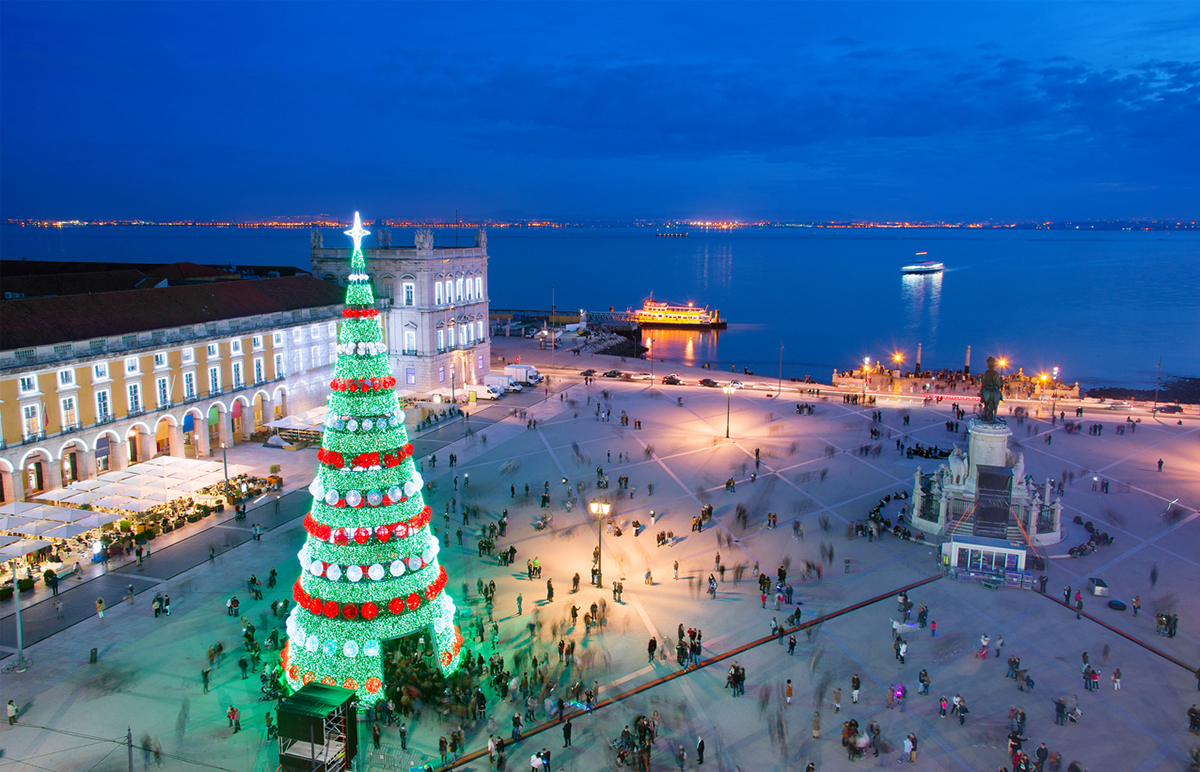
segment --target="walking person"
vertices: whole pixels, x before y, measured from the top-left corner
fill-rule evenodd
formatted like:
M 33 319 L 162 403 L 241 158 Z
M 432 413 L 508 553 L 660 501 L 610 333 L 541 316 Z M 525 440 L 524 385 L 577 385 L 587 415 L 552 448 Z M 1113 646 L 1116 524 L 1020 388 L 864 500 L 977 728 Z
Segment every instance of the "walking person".
M 812 735 L 814 739 L 818 739 L 820 731 L 820 720 L 819 711 L 815 711 L 813 716 L 812 725 Z
M 99 619 L 103 620 L 106 606 L 104 599 L 102 597 L 98 597 L 95 602 L 95 606 L 97 614 Z
M 563 726 L 564 747 L 571 747 L 572 723 L 569 717 Z

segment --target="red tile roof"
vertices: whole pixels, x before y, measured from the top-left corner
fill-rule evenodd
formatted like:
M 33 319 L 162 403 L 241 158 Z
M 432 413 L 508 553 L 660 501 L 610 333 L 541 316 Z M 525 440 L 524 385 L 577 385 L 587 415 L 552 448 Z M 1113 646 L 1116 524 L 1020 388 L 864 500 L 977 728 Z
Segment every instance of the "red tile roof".
M 269 313 L 343 304 L 345 288 L 306 275 L 258 280 L 243 280 L 85 295 L 21 299 L 0 301 L 0 350 L 9 350 L 120 335 Z
M 239 273 L 227 271 L 215 266 L 194 264 L 190 262 L 180 262 L 176 263 L 143 269 L 144 273 L 148 276 L 167 279 L 173 282 L 190 281 L 232 280 L 241 278 Z

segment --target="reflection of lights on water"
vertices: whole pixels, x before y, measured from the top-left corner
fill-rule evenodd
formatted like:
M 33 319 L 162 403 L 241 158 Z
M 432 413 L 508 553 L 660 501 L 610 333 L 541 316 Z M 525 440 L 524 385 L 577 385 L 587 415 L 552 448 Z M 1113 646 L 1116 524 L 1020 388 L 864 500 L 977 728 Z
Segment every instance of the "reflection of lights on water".
M 908 327 L 911 332 L 915 332 L 919 329 L 926 328 L 929 333 L 936 336 L 938 325 L 943 274 L 902 274 L 901 298 L 908 311 Z
M 677 361 L 690 366 L 702 361 L 711 361 L 717 358 L 718 331 L 654 329 L 653 356 L 655 360 Z M 650 339 L 643 337 L 643 345 Z

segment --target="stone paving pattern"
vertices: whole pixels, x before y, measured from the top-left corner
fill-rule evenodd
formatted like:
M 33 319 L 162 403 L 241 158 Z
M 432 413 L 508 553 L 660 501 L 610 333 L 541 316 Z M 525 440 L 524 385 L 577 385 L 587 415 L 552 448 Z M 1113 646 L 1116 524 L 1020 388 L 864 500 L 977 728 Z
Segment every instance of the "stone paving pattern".
M 677 624 L 703 629 L 705 658 L 765 637 L 787 611 L 762 610 L 754 580 L 722 583 L 715 601 L 701 591 L 719 550 L 726 566 L 758 564 L 771 575 L 785 559 L 807 621 L 939 573 L 933 544 L 846 538 L 846 523 L 861 519 L 884 494 L 910 489 L 916 464 L 895 452 L 894 438 L 966 448 L 965 437 L 946 434 L 949 406 L 880 399 L 888 439 L 876 457 L 855 453 L 869 438 L 870 410 L 785 390 L 779 401 L 760 391 L 738 392 L 730 402 L 732 440 L 725 440 L 726 399 L 719 390 L 598 379 L 590 388 L 575 373 L 584 368 L 634 367 L 606 357 L 576 357 L 533 350 L 525 341 L 496 339 L 492 354 L 538 364 L 553 377 L 551 387 L 476 407 L 468 421 L 440 425 L 414 437 L 438 527 L 457 474 L 471 481 L 456 497 L 492 515 L 510 509 L 510 537 L 497 546 L 517 546 L 517 564 L 506 570 L 476 556 L 473 538 L 441 552 L 463 620 L 482 611 L 474 580 L 496 579 L 502 650 L 527 647 L 534 608 L 545 628 L 535 652 L 550 646 L 549 628 L 567 617 L 569 606 L 608 598 L 608 625 L 598 635 L 570 629 L 581 660 L 561 682 L 599 682 L 602 700 L 678 671 L 673 659 L 646 663 L 649 634 L 674 643 Z M 1133 435 L 1110 431 L 1123 416 L 1090 407 L 1084 420 L 1109 427 L 1101 436 L 1055 432 L 1052 445 L 1044 444 L 1045 420 L 1012 427 L 1034 479 L 1087 470 L 1115 481 L 1107 496 L 1078 481 L 1067 490 L 1065 515 L 1101 522 L 1117 543 L 1083 559 L 1066 558 L 1066 548 L 1086 539 L 1082 528 L 1069 523 L 1066 541 L 1050 549 L 1049 598 L 1030 591 L 997 590 L 941 579 L 911 592 L 938 623 L 938 635 L 909 626 L 906 665 L 894 658 L 890 630 L 894 600 L 876 602 L 800 633 L 795 657 L 769 641 L 736 656 L 747 672 L 746 696 L 734 699 L 724 687 L 727 661 L 675 678 L 574 720 L 574 746 L 564 750 L 557 725 L 509 749 L 509 769 L 521 770 L 535 749 L 550 748 L 554 769 L 597 770 L 615 766 L 609 744 L 636 715 L 658 710 L 663 719 L 652 769 L 678 769 L 667 748 L 686 745 L 689 769 L 696 767 L 695 738 L 706 739 L 706 770 L 844 769 L 896 761 L 904 735 L 914 731 L 919 741 L 919 769 L 991 771 L 1007 764 L 1008 707 L 1025 707 L 1030 751 L 1040 742 L 1094 770 L 1181 770 L 1197 737 L 1188 733 L 1185 710 L 1200 698 L 1194 674 L 1055 602 L 1062 589 L 1101 575 L 1119 600 L 1140 595 L 1144 611 L 1136 619 L 1088 597 L 1085 612 L 1193 667 L 1200 666 L 1195 629 L 1200 549 L 1200 422 L 1158 421 L 1146 414 Z M 0 697 L 22 706 L 20 724 L 0 734 L 0 770 L 123 770 L 128 762 L 124 747 L 77 736 L 122 739 L 127 726 L 162 742 L 165 769 L 275 770 L 274 744 L 265 742 L 258 680 L 237 675 L 240 627 L 223 609 L 232 593 L 264 638 L 273 622 L 267 607 L 294 579 L 306 498 L 302 490 L 252 510 L 245 524 L 215 518 L 156 543 L 142 570 L 130 564 L 65 585 L 63 621 L 42 594 L 23 613 L 33 668 L 0 680 Z M 577 497 L 568 514 L 561 477 L 594 483 L 596 465 L 604 465 L 618 522 L 657 520 L 641 534 L 603 535 L 605 580 L 624 580 L 623 602 L 586 583 L 597 530 Z M 390 769 L 436 761 L 437 738 L 451 729 L 428 710 L 410 722 L 410 752 L 401 753 L 395 727 L 385 732 L 383 754 L 362 753 L 359 769 Z M 315 451 L 292 453 L 239 445 L 229 461 L 258 467 L 283 462 L 289 492 L 306 487 L 315 467 Z M 892 751 L 852 764 L 839 743 L 841 720 L 878 721 Z M 207 696 L 199 684 L 206 648 L 221 639 L 228 652 Z M 961 693 L 972 709 L 965 727 L 938 717 L 937 698 Z M 243 591 L 250 572 L 264 578 L 273 565 L 280 570 L 280 588 L 256 603 Z M 803 560 L 820 560 L 822 544 L 836 554 L 821 582 L 799 582 L 796 569 Z M 1008 654 L 1018 654 L 1038 685 L 1031 695 L 1003 676 Z M 537 494 L 547 479 L 555 496 L 553 529 L 536 532 Z M 1083 723 L 1055 727 L 1053 699 L 1078 695 Z M 1181 617 L 1176 639 L 1156 636 L 1153 613 L 1168 608 Z M 1084 692 L 1079 674 L 1083 650 L 1102 671 L 1100 691 Z M 1000 660 L 972 656 L 984 632 L 1006 641 Z M 885 708 L 884 688 L 903 682 L 911 694 L 903 711 Z M 160 588 L 172 596 L 172 617 L 153 619 L 149 598 Z M 12 653 L 12 602 L 0 610 L 1 652 Z M 714 505 L 714 523 L 697 535 L 688 525 L 703 503 Z M 508 736 L 513 705 L 493 702 L 495 730 Z M 486 745 L 488 723 L 466 727 L 470 752 Z M 595 420 L 595 399 L 610 390 L 613 421 Z M 231 703 L 243 710 L 242 732 L 233 736 L 223 715 Z M 1179 496 L 1185 516 L 1171 524 L 1160 517 L 1167 502 Z M 916 677 L 924 667 L 933 679 L 930 697 L 916 695 Z M 523 562 L 537 555 L 544 579 L 527 582 Z M 616 477 L 629 474 L 635 496 L 617 499 Z M 750 510 L 750 527 L 741 530 L 732 513 L 739 502 Z M 850 704 L 850 677 L 862 677 L 861 703 Z M 111 603 L 104 621 L 91 612 L 97 594 Z M 655 547 L 654 533 L 670 528 L 675 546 Z M 261 542 L 248 540 L 251 521 L 269 527 Z M 621 410 L 643 423 L 640 431 L 619 426 Z M 796 416 L 797 401 L 817 403 L 815 416 Z M 117 602 L 130 582 L 139 592 L 132 606 Z M 1115 666 L 1123 671 L 1122 691 L 1114 691 L 1108 678 Z M 784 681 L 795 684 L 793 705 L 781 704 Z M 811 738 L 812 711 L 821 711 L 821 738 Z M 675 367 L 690 379 L 726 374 Z M 555 580 L 555 602 L 545 603 L 545 577 Z M 831 691 L 841 686 L 842 711 L 834 715 Z M 779 514 L 779 530 L 764 528 L 768 511 Z M 537 429 L 508 413 L 526 408 Z M 579 595 L 569 593 L 573 573 L 584 576 Z M 804 540 L 792 538 L 795 518 L 804 523 Z M 607 463 L 609 454 L 629 453 L 629 463 Z M 524 594 L 524 617 L 515 617 L 517 592 Z M 209 543 L 223 548 L 214 563 L 207 561 Z M 486 756 L 461 768 L 487 770 Z M 751 483 L 757 446 L 764 463 Z M 738 479 L 736 494 L 723 490 L 730 475 Z M 446 468 L 450 451 L 458 454 L 459 468 Z

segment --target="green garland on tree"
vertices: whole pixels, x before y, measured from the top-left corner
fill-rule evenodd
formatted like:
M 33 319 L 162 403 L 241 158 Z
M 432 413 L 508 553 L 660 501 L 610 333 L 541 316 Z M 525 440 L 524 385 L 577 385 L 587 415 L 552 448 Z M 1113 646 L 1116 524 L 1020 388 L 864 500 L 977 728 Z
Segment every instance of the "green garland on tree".
M 425 630 L 430 631 L 440 669 L 446 675 L 458 668 L 463 636 L 454 624 L 455 604 L 445 591 L 447 577 L 437 558 L 439 544 L 429 527 L 431 511 L 422 498 L 423 482 L 414 465 L 387 350 L 361 246 L 361 238 L 367 234 L 356 211 L 353 228 L 346 232 L 355 242 L 326 420 L 316 477 L 310 487 L 314 503 L 304 522 L 308 537 L 298 555 L 302 573 L 292 589 L 296 604 L 287 621 L 287 641 L 281 655 L 283 670 L 292 690 L 312 681 L 356 690 L 367 703 L 380 699 L 383 689 L 382 644 L 387 640 Z

